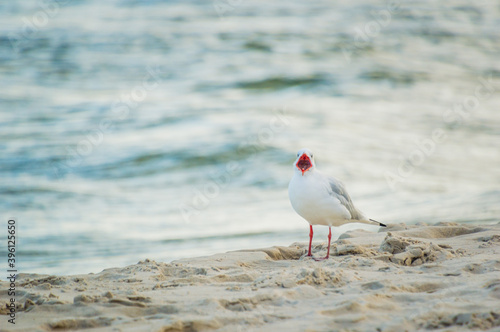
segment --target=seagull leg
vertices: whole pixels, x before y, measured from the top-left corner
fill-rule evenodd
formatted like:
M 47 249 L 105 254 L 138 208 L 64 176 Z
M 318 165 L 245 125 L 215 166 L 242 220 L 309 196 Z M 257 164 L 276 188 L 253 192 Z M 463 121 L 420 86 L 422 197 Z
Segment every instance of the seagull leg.
M 331 226 L 329 226 L 328 244 L 327 253 L 326 257 L 324 258 L 327 259 L 329 258 L 330 249 L 331 237 L 332 236 L 331 233 Z
M 313 258 L 317 261 L 320 261 L 325 260 L 329 258 L 330 249 L 331 237 L 331 226 L 329 226 L 328 244 L 327 251 L 327 255 L 323 258 Z
M 309 246 L 308 255 L 306 256 L 312 256 L 311 249 L 312 242 L 313 236 L 313 227 L 314 226 L 310 225 L 310 231 L 309 235 L 310 239 Z

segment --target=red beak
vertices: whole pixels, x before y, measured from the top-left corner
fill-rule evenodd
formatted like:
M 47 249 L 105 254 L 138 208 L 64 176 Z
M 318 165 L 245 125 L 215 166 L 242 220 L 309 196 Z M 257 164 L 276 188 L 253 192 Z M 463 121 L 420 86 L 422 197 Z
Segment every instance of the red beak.
M 301 155 L 295 166 L 302 172 L 302 175 L 308 170 L 312 167 L 312 163 L 309 157 L 305 153 Z

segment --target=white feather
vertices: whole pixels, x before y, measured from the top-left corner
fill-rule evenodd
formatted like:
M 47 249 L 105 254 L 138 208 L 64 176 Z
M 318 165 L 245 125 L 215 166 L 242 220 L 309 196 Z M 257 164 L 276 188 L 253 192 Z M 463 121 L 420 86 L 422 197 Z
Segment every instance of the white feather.
M 291 204 L 295 211 L 312 225 L 340 226 L 347 223 L 364 223 L 373 225 L 376 223 L 366 218 L 363 213 L 355 208 L 349 196 L 342 183 L 336 179 L 322 174 L 316 168 L 312 152 L 306 148 L 299 151 L 297 159 L 294 164 L 295 171 L 289 185 L 289 196 Z M 303 172 L 296 166 L 299 159 L 305 153 L 310 159 L 312 164 L 311 168 Z

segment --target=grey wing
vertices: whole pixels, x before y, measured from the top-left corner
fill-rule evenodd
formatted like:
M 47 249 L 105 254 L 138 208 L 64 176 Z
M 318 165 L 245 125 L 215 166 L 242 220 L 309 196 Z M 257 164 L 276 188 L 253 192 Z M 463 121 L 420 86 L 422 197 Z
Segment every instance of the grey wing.
M 365 218 L 362 213 L 355 208 L 352 201 L 343 184 L 343 183 L 333 178 L 328 178 L 331 190 L 330 194 L 338 199 L 344 207 L 348 210 L 351 215 L 351 219 L 361 220 Z

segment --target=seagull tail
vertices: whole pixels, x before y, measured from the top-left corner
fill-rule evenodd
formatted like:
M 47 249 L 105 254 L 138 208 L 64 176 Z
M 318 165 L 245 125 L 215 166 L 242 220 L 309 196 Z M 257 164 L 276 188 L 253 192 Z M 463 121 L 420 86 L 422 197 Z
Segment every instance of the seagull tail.
M 379 226 L 384 227 L 388 227 L 386 225 L 377 221 L 373 219 L 369 219 L 369 221 L 377 223 Z

